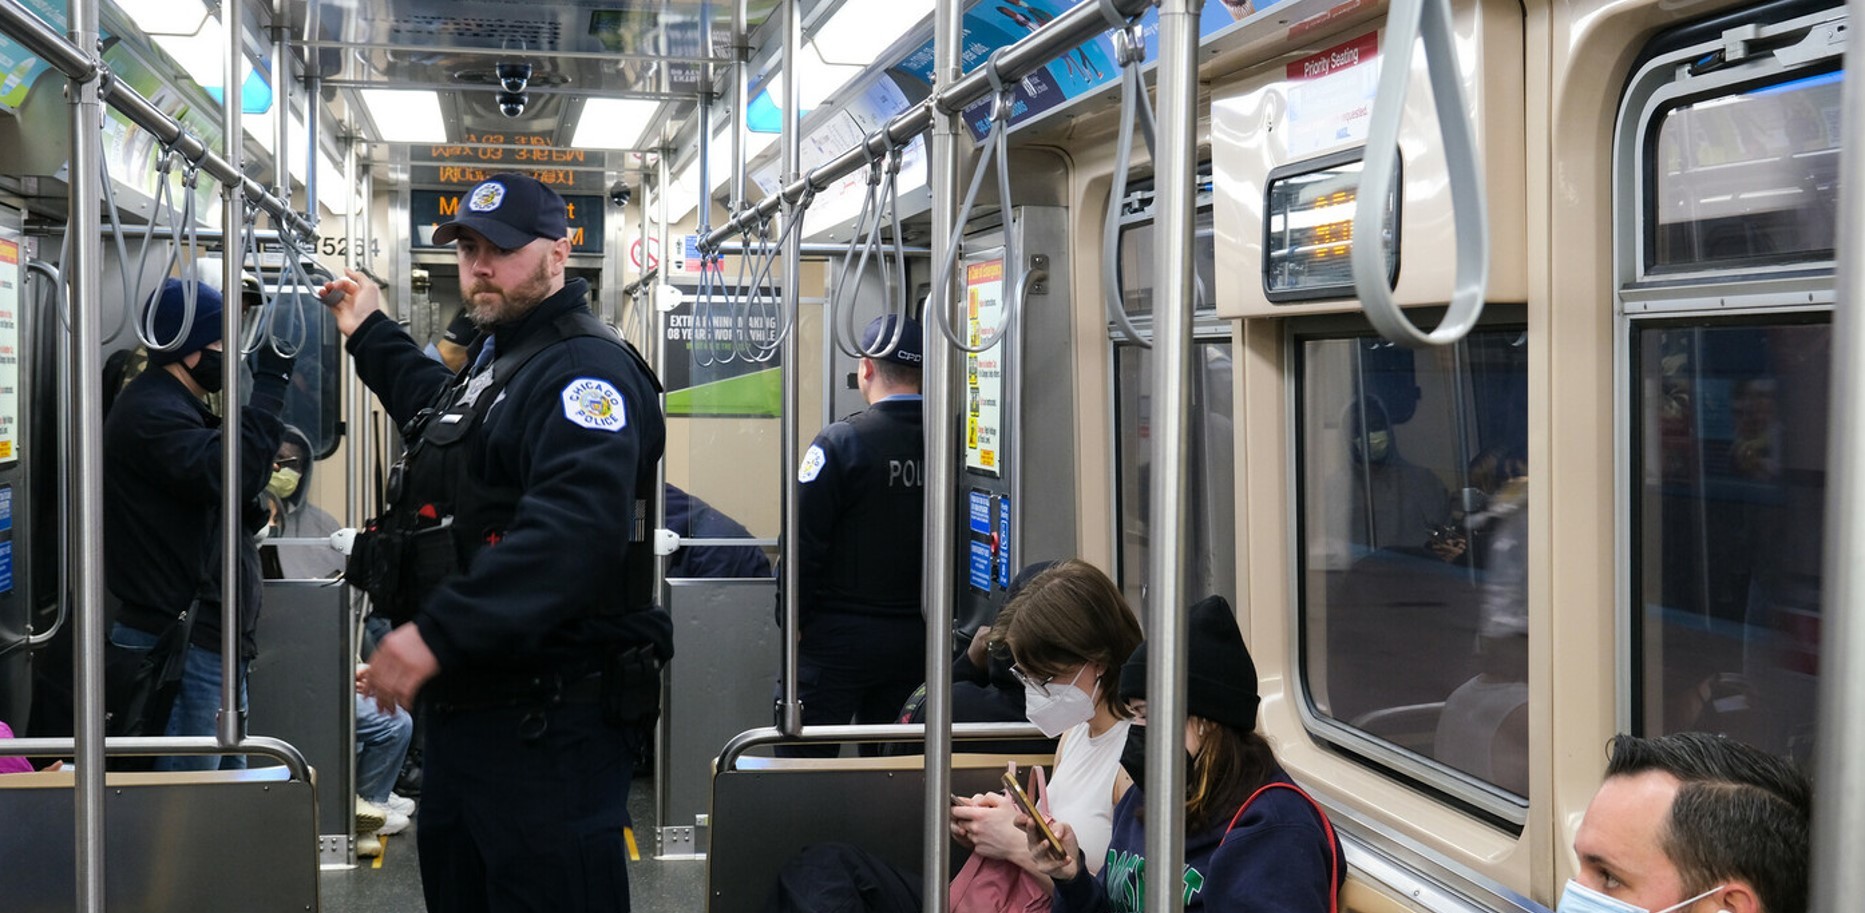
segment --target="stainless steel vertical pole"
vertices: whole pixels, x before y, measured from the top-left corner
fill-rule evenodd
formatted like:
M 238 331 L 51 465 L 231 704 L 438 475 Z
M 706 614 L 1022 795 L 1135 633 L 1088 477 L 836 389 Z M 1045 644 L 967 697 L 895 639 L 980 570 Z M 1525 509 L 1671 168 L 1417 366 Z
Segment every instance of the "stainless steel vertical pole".
M 239 556 L 244 534 L 241 521 L 245 504 L 241 496 L 240 464 L 242 411 L 240 383 L 242 327 L 239 293 L 246 238 L 244 181 L 229 181 L 224 183 L 222 217 L 224 237 L 222 292 L 228 303 L 223 309 L 223 420 L 221 429 L 223 465 L 221 511 L 222 530 L 221 618 L 221 705 L 217 716 L 216 737 L 222 747 L 235 746 L 245 734 L 239 703 L 240 616 Z M 242 89 L 245 67 L 243 47 L 243 3 L 222 3 L 221 14 L 228 44 L 223 69 L 223 105 L 224 157 L 235 174 L 243 173 Z
M 306 221 L 316 224 L 318 212 L 317 184 L 319 179 L 319 166 L 321 159 L 319 153 L 321 89 L 321 78 L 309 72 L 307 67 L 306 84 L 306 137 L 306 174 L 304 180 L 306 191 L 304 212 Z M 281 111 L 281 117 L 289 117 L 289 111 Z
M 348 269 L 358 269 L 362 264 L 357 223 L 357 213 L 363 202 L 360 197 L 359 184 L 361 171 L 359 134 L 353 120 L 346 123 L 342 140 L 345 152 L 345 211 L 343 217 L 345 262 Z
M 662 341 L 664 335 L 661 331 L 663 316 L 662 288 L 671 285 L 670 270 L 674 240 L 670 223 L 671 157 L 672 149 L 662 148 L 658 155 L 656 203 L 659 226 L 658 245 L 661 252 L 657 281 L 651 286 L 652 318 L 648 321 L 650 333 L 645 351 L 652 352 L 653 366 L 657 371 L 663 370 Z M 702 106 L 700 133 L 705 133 L 705 118 Z
M 955 387 L 957 354 L 937 333 L 928 333 L 923 347 L 924 511 L 925 535 L 922 570 L 922 602 L 926 623 L 925 665 L 927 683 L 925 763 L 926 788 L 922 806 L 926 835 L 922 873 L 925 910 L 947 910 L 950 841 L 946 837 L 952 741 L 950 694 L 955 550 L 952 499 L 957 489 Z M 957 162 L 960 125 L 956 114 L 934 109 L 932 113 L 929 184 L 931 205 L 932 265 L 947 264 L 958 204 Z M 934 89 L 945 90 L 962 77 L 963 3 L 958 0 L 936 0 L 934 18 Z M 950 308 L 950 300 L 928 301 L 928 307 Z
M 354 359 L 349 359 L 345 432 L 346 464 L 349 522 L 352 527 L 360 527 L 369 515 L 373 504 L 369 492 L 370 438 L 372 415 L 370 393 L 357 374 Z M 355 194 L 356 151 L 354 142 L 346 144 L 344 159 L 347 210 L 341 219 L 345 236 L 345 266 L 350 269 L 356 268 L 356 251 L 349 241 L 351 222 L 350 212 L 355 209 Z M 314 145 L 307 173 L 307 208 L 314 211 L 318 205 L 312 191 L 319 164 Z M 315 141 L 317 113 L 316 93 L 307 96 L 307 132 Z
M 730 201 L 730 214 L 735 217 L 746 202 L 745 192 L 747 176 L 746 143 L 749 68 L 748 63 L 750 52 L 749 42 L 747 0 L 737 0 L 734 13 L 733 36 L 732 128 L 731 132 L 732 186 Z
M 640 346 L 644 349 L 649 345 L 648 330 L 651 291 L 648 281 L 652 256 L 648 226 L 648 172 L 645 162 L 638 174 L 637 238 L 640 254 L 640 262 L 634 299 L 636 320 L 634 329 Z
M 289 44 L 289 0 L 274 0 L 271 25 L 273 59 L 272 76 L 274 127 L 274 192 L 286 210 L 292 209 L 292 199 L 289 146 L 291 99 L 291 62 Z
M 784 625 L 782 690 L 778 727 L 786 735 L 796 735 L 803 726 L 797 683 L 800 646 L 799 516 L 800 484 L 798 480 L 801 352 L 798 340 L 800 333 L 800 231 L 792 231 L 793 222 L 804 217 L 798 199 L 783 200 L 784 247 L 783 312 L 789 316 L 789 331 L 780 344 L 782 415 L 780 452 L 781 504 L 781 589 Z M 783 90 L 781 147 L 781 182 L 785 187 L 796 180 L 800 167 L 800 82 L 797 64 L 801 47 L 801 0 L 783 0 Z
M 1857 812 L 1865 803 L 1865 727 L 1858 724 L 1865 709 L 1865 622 L 1858 610 L 1865 597 L 1865 459 L 1865 359 L 1865 322 L 1858 309 L 1865 306 L 1865 196 L 1857 189 L 1865 185 L 1865 149 L 1855 128 L 1841 152 L 1841 186 L 1852 188 L 1841 196 L 1837 248 L 1837 304 L 1834 310 L 1834 359 L 1830 398 L 1832 434 L 1827 455 L 1833 478 L 1833 496 L 1827 518 L 1817 767 L 1820 797 L 1814 818 L 1811 910 L 1844 910 L 1865 891 L 1865 871 L 1857 863 L 1865 854 L 1865 831 Z M 1865 79 L 1858 68 L 1847 66 L 1844 80 L 1841 122 L 1865 124 Z M 1865 0 L 1850 0 L 1849 19 L 1855 23 L 1865 19 Z
M 359 199 L 360 211 L 357 216 L 359 223 L 357 260 L 364 268 L 373 271 L 373 249 L 374 241 L 372 217 L 373 213 L 373 168 L 368 164 L 359 161 L 360 181 Z
M 1146 909 L 1166 913 L 1183 909 L 1182 882 L 1176 875 L 1183 870 L 1185 766 L 1182 733 L 1186 724 L 1186 597 L 1185 556 L 1188 543 L 1185 460 L 1189 446 L 1189 402 L 1193 292 L 1194 211 L 1199 5 L 1191 0 L 1165 0 L 1161 5 L 1157 78 L 1156 240 L 1154 269 L 1159 297 L 1155 309 L 1151 501 L 1146 632 L 1148 644 L 1147 773 L 1144 787 L 1148 802 L 1145 846 L 1149 871 L 1176 876 L 1147 879 Z
M 668 527 L 666 503 L 667 467 L 664 459 L 656 461 L 654 491 L 637 494 L 637 498 L 653 505 L 654 527 L 649 529 L 646 547 L 653 549 L 657 539 L 656 530 Z M 656 372 L 665 377 L 669 351 L 666 329 L 666 314 L 660 307 L 660 289 L 654 289 L 653 333 L 645 352 Z M 659 190 L 657 194 L 663 242 L 663 265 L 667 264 L 669 227 L 670 150 L 662 149 L 658 172 Z M 656 793 L 656 821 L 668 823 L 670 791 L 667 787 L 667 778 L 662 778 Z M 667 560 L 657 553 L 653 563 L 653 590 L 658 600 L 666 594 L 665 580 Z M 664 765 L 658 769 L 667 770 L 665 764 L 669 759 L 664 727 L 656 726 L 655 731 L 655 757 Z M 700 155 L 705 156 L 709 117 L 706 104 L 702 101 L 698 107 L 700 119 Z M 666 393 L 662 391 L 657 404 L 664 418 L 666 409 Z M 661 283 L 666 283 L 666 271 L 662 271 Z M 705 53 L 710 56 L 710 45 L 708 41 Z
M 101 423 L 101 305 L 98 286 L 103 264 L 99 209 L 103 110 L 96 71 L 81 79 L 72 79 L 67 90 L 72 112 L 68 174 L 70 261 L 59 265 L 67 282 L 73 315 L 73 357 L 67 365 L 80 407 L 74 411 L 77 489 L 76 494 L 74 583 L 77 597 L 75 759 L 76 763 L 75 842 L 77 908 L 85 913 L 101 913 L 105 909 L 104 796 L 104 646 L 107 635 L 104 609 Z M 99 0 L 71 0 L 68 36 L 81 53 L 94 58 L 98 47 Z

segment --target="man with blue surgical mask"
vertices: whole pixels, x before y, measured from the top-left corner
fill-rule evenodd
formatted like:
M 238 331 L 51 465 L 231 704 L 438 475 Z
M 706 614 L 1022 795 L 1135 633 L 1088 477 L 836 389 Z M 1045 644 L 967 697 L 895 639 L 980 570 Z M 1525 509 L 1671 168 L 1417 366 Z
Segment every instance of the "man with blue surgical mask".
M 1681 733 L 1651 739 L 1619 734 L 1612 741 L 1605 779 L 1589 806 L 1573 843 L 1580 867 L 1560 898 L 1556 913 L 1803 913 L 1807 909 L 1811 798 L 1811 781 L 1791 763 L 1745 744 L 1707 733 Z

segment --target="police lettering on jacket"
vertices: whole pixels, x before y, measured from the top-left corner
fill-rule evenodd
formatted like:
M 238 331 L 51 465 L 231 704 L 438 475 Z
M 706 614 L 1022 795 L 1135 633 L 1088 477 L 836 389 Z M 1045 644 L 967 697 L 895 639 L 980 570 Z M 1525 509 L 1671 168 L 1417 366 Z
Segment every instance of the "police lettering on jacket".
M 924 499 L 922 405 L 918 397 L 893 397 L 873 404 L 866 410 L 828 426 L 815 438 L 798 468 L 801 496 L 799 507 L 802 611 L 892 616 L 919 615 Z

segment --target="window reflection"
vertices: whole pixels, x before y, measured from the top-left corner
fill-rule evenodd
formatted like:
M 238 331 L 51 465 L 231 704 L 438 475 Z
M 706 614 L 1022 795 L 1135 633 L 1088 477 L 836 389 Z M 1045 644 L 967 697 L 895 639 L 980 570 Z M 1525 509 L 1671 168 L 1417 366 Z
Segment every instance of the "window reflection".
M 1830 257 L 1833 251 L 1839 173 L 1841 72 L 1833 71 L 1765 86 L 1740 94 L 1722 95 L 1672 109 L 1658 122 L 1653 170 L 1651 267 L 1657 268 Z
M 1526 346 L 1521 328 L 1476 331 L 1454 347 L 1414 353 L 1371 335 L 1301 341 L 1300 492 L 1303 649 L 1307 690 L 1317 713 L 1525 796 L 1527 786 L 1527 575 Z
M 1199 340 L 1194 347 L 1196 362 L 1189 391 L 1191 418 L 1186 473 L 1189 540 L 1185 545 L 1189 589 L 1195 599 L 1215 593 L 1236 602 L 1235 556 L 1234 443 L 1232 392 L 1232 348 L 1229 341 Z M 1143 592 L 1148 570 L 1149 542 L 1153 362 L 1151 350 L 1125 345 L 1116 348 L 1121 536 L 1120 577 L 1123 592 L 1134 605 L 1143 605 Z
M 1635 343 L 1639 445 L 1634 457 L 1638 490 L 1634 539 L 1638 694 L 1635 701 L 1640 731 L 1650 735 L 1689 730 L 1719 731 L 1775 752 L 1807 759 L 1812 745 L 1818 666 L 1830 327 L 1820 316 L 1788 322 L 1641 325 Z

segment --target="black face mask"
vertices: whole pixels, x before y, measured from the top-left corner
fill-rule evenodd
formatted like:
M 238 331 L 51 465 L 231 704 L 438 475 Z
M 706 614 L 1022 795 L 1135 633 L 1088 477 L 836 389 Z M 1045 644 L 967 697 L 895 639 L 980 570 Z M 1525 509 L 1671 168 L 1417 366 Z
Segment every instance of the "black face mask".
M 190 376 L 206 393 L 217 393 L 223 388 L 223 352 L 211 349 L 201 349 L 199 353 L 199 360 L 191 367 L 186 368 Z
M 1144 788 L 1145 784 L 1146 748 L 1145 744 L 1147 728 L 1143 725 L 1134 724 L 1129 727 L 1120 761 L 1121 765 L 1136 784 Z M 1195 756 L 1186 751 L 1184 769 L 1188 774 L 1192 770 Z

